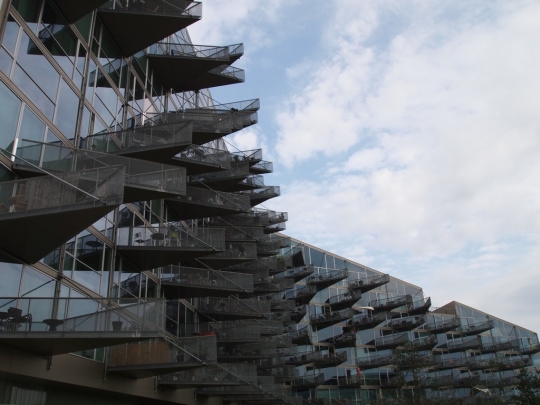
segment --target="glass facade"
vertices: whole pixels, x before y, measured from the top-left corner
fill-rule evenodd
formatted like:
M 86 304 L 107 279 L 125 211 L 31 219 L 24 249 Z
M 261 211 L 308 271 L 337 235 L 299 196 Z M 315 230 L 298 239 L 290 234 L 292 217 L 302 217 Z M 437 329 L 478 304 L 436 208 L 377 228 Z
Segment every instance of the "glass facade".
M 5 14 L 0 32 L 0 247 L 0 355 L 10 360 L 0 363 L 0 399 L 9 404 L 58 404 L 71 402 L 80 388 L 89 394 L 78 402 L 122 404 L 205 403 L 209 400 L 250 404 L 363 404 L 410 395 L 467 397 L 479 394 L 464 379 L 494 387 L 506 395 L 515 390 L 514 369 L 532 365 L 539 349 L 537 334 L 455 302 L 435 310 L 421 288 L 283 235 L 288 215 L 257 207 L 264 201 L 279 195 L 279 187 L 265 185 L 263 174 L 273 171 L 260 150 L 232 151 L 223 138 L 257 123 L 258 100 L 218 102 L 212 98 L 211 88 L 244 81 L 243 70 L 230 66 L 243 55 L 243 44 L 216 47 L 192 44 L 186 28 L 201 18 L 201 3 L 181 0 L 88 0 L 3 0 L 0 9 Z M 40 368 L 49 370 L 58 364 L 67 368 L 44 376 Z M 412 384 L 418 375 L 430 383 Z

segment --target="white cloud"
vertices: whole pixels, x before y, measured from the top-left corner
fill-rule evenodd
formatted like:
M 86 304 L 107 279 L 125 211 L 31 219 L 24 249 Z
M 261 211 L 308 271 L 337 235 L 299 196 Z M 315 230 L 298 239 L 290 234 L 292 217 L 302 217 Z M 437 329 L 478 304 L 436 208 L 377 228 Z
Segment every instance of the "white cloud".
M 314 173 L 282 186 L 283 196 L 270 204 L 274 208 L 290 212 L 289 234 L 310 243 L 377 267 L 395 261 L 399 264 L 389 266 L 391 273 L 424 287 L 436 297 L 459 300 L 510 320 L 532 322 L 531 317 L 514 313 L 519 305 L 497 303 L 503 298 L 537 301 L 527 283 L 538 270 L 540 191 L 537 184 L 540 177 L 540 121 L 538 117 L 540 56 L 535 42 L 540 35 L 540 4 L 524 1 L 475 4 L 467 1 L 439 3 L 386 1 L 363 2 L 337 1 L 336 14 L 327 27 L 327 37 L 310 71 L 306 62 L 289 70 L 294 89 L 275 118 L 279 128 L 276 150 L 281 162 L 299 174 L 303 163 L 317 159 L 331 164 L 324 167 L 325 176 Z

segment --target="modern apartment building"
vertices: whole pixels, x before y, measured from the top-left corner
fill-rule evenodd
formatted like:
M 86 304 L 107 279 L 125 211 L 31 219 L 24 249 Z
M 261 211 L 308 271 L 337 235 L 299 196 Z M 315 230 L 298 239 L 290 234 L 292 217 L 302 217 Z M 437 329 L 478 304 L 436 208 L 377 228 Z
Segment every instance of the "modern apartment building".
M 420 288 L 283 235 L 288 213 L 267 210 L 260 205 L 280 193 L 279 187 L 266 185 L 263 176 L 274 169 L 260 150 L 240 151 L 225 143 L 226 136 L 257 123 L 258 100 L 216 102 L 211 96 L 211 88 L 244 82 L 244 72 L 232 65 L 244 54 L 243 44 L 212 46 L 192 44 L 186 29 L 202 18 L 202 3 L 185 0 L 2 0 L 0 34 L 0 302 L 0 403 L 32 405 L 80 404 L 173 404 L 210 405 L 235 402 L 244 405 L 288 404 L 347 405 L 417 395 L 436 397 L 475 397 L 489 392 L 511 394 L 516 384 L 513 370 L 532 364 L 539 347 L 537 334 L 455 302 L 435 310 Z

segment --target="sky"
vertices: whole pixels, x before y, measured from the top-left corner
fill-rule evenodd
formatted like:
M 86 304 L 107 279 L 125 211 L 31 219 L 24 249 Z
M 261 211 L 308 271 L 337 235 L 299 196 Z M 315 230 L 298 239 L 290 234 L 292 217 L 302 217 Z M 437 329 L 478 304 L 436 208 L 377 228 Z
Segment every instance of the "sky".
M 265 207 L 290 213 L 285 234 L 422 287 L 435 308 L 455 300 L 540 333 L 540 89 L 540 2 L 534 1 L 318 0 L 206 0 L 203 4 L 203 19 L 188 29 L 194 44 L 225 45 L 244 42 L 246 54 L 234 65 L 246 70 L 246 83 L 212 90 L 213 98 L 223 103 L 260 97 L 259 123 L 227 139 L 241 150 L 263 147 L 264 159 L 274 163 L 274 173 L 265 177 L 265 184 L 281 186 L 281 197 L 266 202 Z

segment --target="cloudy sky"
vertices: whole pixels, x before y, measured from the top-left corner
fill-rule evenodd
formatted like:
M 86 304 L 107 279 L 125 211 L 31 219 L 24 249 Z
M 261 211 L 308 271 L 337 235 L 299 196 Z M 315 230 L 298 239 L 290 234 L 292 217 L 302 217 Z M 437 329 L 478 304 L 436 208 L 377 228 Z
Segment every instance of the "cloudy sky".
M 259 125 L 230 139 L 242 150 L 263 146 L 265 159 L 274 162 L 275 174 L 266 176 L 266 184 L 281 186 L 282 196 L 265 204 L 269 208 L 290 212 L 286 234 L 424 287 L 436 307 L 456 300 L 540 332 L 540 134 L 540 3 L 536 1 L 463 1 L 271 0 L 205 0 L 202 20 L 189 30 L 195 44 L 219 45 L 245 42 L 246 55 L 235 65 L 246 70 L 246 84 L 213 90 L 214 97 L 222 103 L 260 97 Z

